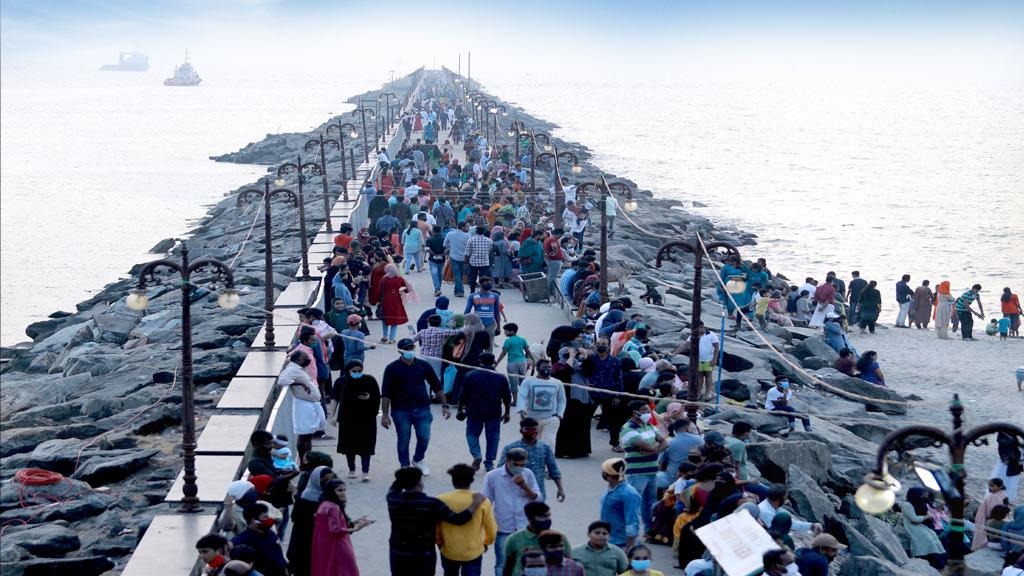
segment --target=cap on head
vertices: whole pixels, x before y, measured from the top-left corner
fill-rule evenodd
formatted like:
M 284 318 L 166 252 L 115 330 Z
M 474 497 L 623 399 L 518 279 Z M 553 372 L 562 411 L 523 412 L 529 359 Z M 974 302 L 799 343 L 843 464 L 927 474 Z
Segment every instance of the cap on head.
M 820 548 L 824 547 L 833 548 L 838 550 L 847 548 L 847 546 L 841 543 L 832 535 L 828 533 L 821 533 L 813 538 L 811 542 L 811 548 Z
M 625 475 L 625 470 L 626 464 L 624 458 L 611 458 L 603 461 L 601 468 L 603 473 L 609 476 L 614 476 L 622 479 Z
M 725 442 L 725 438 L 720 432 L 716 431 L 709 431 L 704 435 L 704 439 L 706 443 L 711 444 L 718 446 L 724 446 Z
M 408 338 L 402 338 L 397 344 L 397 348 L 401 350 L 415 350 L 415 343 L 412 339 Z

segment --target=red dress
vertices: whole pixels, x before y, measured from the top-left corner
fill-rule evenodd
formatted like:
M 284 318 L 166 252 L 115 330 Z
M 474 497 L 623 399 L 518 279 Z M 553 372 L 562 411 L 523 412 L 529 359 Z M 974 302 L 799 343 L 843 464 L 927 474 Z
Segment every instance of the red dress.
M 419 132 L 423 130 L 422 121 L 421 117 L 418 113 L 415 117 L 414 127 L 414 131 Z
M 373 267 L 370 276 L 370 284 L 368 296 L 368 300 L 369 304 L 374 305 L 378 304 L 381 300 L 381 281 L 384 277 L 385 273 L 384 265 L 381 264 Z
M 391 193 L 394 188 L 394 181 L 393 177 L 389 174 L 384 174 L 380 179 L 380 184 L 379 189 L 383 194 L 387 195 Z
M 347 522 L 338 505 L 331 502 L 321 502 L 315 515 L 311 559 L 311 576 L 360 576 Z
M 408 319 L 404 305 L 402 295 L 399 290 L 405 286 L 405 279 L 400 276 L 390 277 L 385 276 L 381 281 L 383 296 L 384 321 L 387 326 L 396 326 L 408 323 Z

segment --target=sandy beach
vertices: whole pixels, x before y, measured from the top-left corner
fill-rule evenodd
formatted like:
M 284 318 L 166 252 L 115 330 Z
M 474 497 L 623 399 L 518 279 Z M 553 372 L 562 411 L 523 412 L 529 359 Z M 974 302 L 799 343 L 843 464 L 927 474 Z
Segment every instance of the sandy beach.
M 1016 368 L 1024 364 L 1024 339 L 1010 339 L 1003 341 L 984 334 L 984 323 L 976 324 L 975 335 L 978 341 L 964 342 L 956 334 L 949 340 L 939 340 L 934 330 L 900 329 L 880 325 L 876 334 L 859 335 L 854 328 L 849 337 L 860 353 L 875 349 L 888 386 L 903 394 L 914 394 L 924 399 L 910 408 L 907 419 L 918 423 L 936 425 L 948 430 L 952 424 L 947 408 L 954 394 L 959 394 L 965 406 L 964 418 L 968 428 L 996 420 L 1024 425 L 1024 392 L 1018 392 L 1014 374 Z M 989 446 L 972 447 L 967 450 L 968 490 L 973 497 L 984 494 L 985 484 L 997 456 L 993 437 Z

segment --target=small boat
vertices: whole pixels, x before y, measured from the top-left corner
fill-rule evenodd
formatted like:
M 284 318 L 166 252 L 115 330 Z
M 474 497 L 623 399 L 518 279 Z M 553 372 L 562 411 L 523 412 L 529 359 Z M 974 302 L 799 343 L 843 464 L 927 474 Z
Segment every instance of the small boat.
M 132 52 L 123 52 L 119 53 L 119 62 L 116 64 L 110 64 L 102 65 L 100 71 L 147 71 L 149 66 L 149 57 L 137 51 Z
M 185 63 L 175 68 L 173 77 L 164 80 L 164 85 L 169 86 L 196 86 L 201 82 L 201 78 L 189 62 L 189 53 L 186 51 Z

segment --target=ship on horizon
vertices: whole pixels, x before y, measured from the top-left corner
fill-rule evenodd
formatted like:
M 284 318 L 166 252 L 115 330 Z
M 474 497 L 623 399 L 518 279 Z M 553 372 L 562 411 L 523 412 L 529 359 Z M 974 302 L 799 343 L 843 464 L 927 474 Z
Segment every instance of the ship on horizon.
M 164 85 L 169 86 L 196 86 L 201 82 L 201 78 L 189 62 L 189 52 L 186 50 L 185 61 L 182 65 L 176 67 L 173 76 L 164 80 Z
M 149 57 L 137 51 L 130 52 L 123 52 L 119 53 L 119 62 L 116 64 L 106 64 L 101 66 L 100 71 L 147 71 L 149 67 Z

